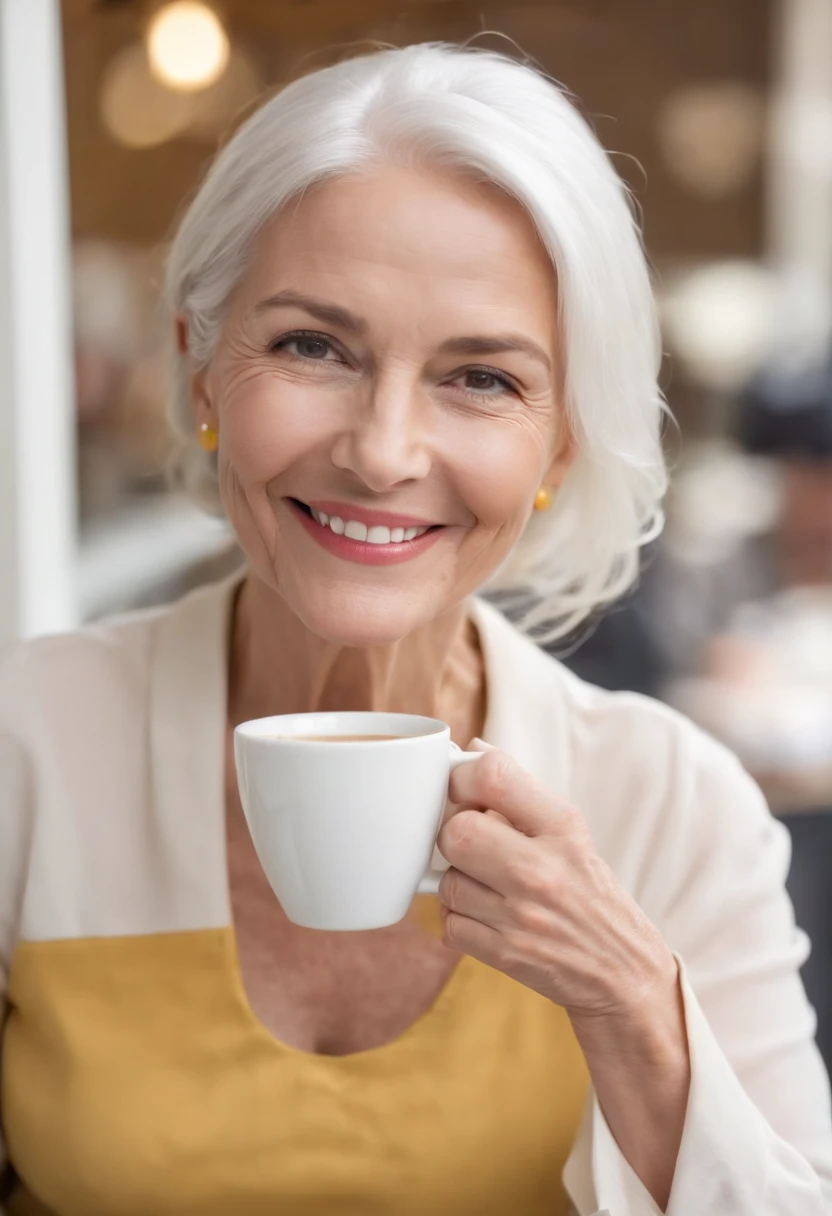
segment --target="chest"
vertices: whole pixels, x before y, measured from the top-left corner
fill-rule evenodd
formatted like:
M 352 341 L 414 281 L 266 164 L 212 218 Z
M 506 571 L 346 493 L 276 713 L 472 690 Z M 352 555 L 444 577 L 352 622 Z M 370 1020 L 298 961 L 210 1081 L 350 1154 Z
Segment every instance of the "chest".
M 560 1179 L 586 1095 L 587 1073 L 564 1012 L 500 973 L 465 958 L 431 1010 L 393 1043 L 353 1055 L 310 1054 L 279 1043 L 253 1019 L 234 978 L 231 930 L 222 929 L 24 944 L 16 952 L 2 1055 L 2 1115 L 9 1154 L 22 1187 L 9 1212 L 49 1211 L 54 1216 L 250 1216 L 277 1211 L 309 1216 L 335 1212 L 384 1212 L 394 1216 L 479 1214 L 483 1216 L 562 1216 L 568 1208 Z
M 229 888 L 240 974 L 246 997 L 255 1016 L 278 1041 L 308 1051 L 331 1055 L 344 1055 L 377 1047 L 398 1037 L 433 1005 L 459 962 L 460 955 L 444 946 L 436 900 L 419 899 L 403 922 L 387 928 L 361 933 L 331 933 L 297 927 L 287 919 L 269 885 L 253 848 L 236 789 L 226 784 L 226 848 Z

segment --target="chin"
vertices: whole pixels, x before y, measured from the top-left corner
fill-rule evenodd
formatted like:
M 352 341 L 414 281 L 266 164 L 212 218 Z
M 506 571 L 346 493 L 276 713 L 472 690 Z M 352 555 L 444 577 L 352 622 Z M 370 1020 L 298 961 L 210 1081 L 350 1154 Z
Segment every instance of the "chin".
M 432 605 L 419 602 L 416 597 L 386 592 L 377 588 L 363 594 L 352 592 L 323 595 L 318 600 L 304 595 L 302 602 L 293 604 L 293 609 L 306 627 L 317 636 L 337 646 L 356 648 L 395 645 L 414 630 L 430 622 L 438 614 Z

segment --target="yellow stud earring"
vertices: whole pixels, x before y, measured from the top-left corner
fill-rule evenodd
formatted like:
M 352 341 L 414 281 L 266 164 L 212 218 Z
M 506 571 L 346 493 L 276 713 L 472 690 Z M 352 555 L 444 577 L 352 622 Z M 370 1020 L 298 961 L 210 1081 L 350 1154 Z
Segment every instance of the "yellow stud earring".
M 204 422 L 199 426 L 198 433 L 198 439 L 201 446 L 206 452 L 215 452 L 218 447 L 218 441 L 219 437 L 218 432 L 215 428 Z
M 541 487 L 536 494 L 534 501 L 534 509 L 538 511 L 543 511 L 548 509 L 551 505 L 551 496 L 547 488 Z

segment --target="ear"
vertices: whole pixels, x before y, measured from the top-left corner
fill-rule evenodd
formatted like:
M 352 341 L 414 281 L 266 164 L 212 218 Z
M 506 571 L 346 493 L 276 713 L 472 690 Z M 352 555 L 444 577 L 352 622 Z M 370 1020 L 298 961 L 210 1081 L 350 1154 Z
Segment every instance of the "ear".
M 191 365 L 189 346 L 189 329 L 188 318 L 183 314 L 176 314 L 173 321 L 176 348 L 182 358 L 188 362 L 188 368 L 190 391 L 190 401 L 196 426 L 206 423 L 216 427 L 216 414 L 210 399 L 207 382 L 207 367 L 194 372 Z
M 176 314 L 173 319 L 176 348 L 178 352 L 181 356 L 187 356 L 189 351 L 189 330 L 187 317 L 183 314 Z
M 578 449 L 577 441 L 565 410 L 561 416 L 554 452 L 542 483 L 549 489 L 558 490 L 577 457 Z

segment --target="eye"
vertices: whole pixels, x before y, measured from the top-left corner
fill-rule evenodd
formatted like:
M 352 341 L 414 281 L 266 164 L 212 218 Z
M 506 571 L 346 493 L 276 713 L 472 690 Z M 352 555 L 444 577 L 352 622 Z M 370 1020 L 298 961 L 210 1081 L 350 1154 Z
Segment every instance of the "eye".
M 516 393 L 515 385 L 504 375 L 493 369 L 485 368 L 469 368 L 456 379 L 462 382 L 462 388 L 471 395 L 480 396 L 497 396 L 506 393 Z
M 329 339 L 323 335 L 310 331 L 296 331 L 285 335 L 273 342 L 269 349 L 273 351 L 284 351 L 293 357 L 301 360 L 322 362 L 331 361 L 333 357 L 338 361 L 338 355 Z

